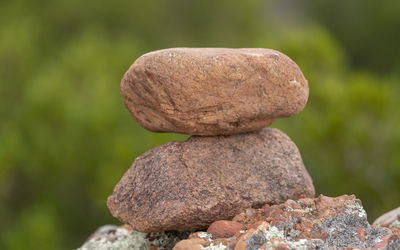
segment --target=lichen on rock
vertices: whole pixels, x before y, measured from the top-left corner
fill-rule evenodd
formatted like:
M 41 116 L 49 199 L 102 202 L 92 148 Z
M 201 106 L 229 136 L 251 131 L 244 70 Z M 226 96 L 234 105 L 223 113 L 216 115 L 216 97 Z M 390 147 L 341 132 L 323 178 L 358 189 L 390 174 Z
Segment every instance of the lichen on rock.
M 150 246 L 150 240 L 146 239 L 146 235 L 147 234 L 135 231 L 130 232 L 124 228 L 117 228 L 114 230 L 101 233 L 90 239 L 81 247 L 77 250 L 147 250 Z
M 181 240 L 187 238 L 190 232 L 179 232 L 169 231 L 157 233 L 144 233 L 132 230 L 128 225 L 118 227 L 114 225 L 107 225 L 101 227 L 94 233 L 89 238 L 78 250 L 146 250 L 152 247 L 159 250 L 167 250 L 171 249 Z
M 347 206 L 346 213 L 353 214 L 355 213 L 356 214 L 360 217 L 364 217 L 367 218 L 367 216 L 366 212 L 363 208 L 359 203 L 354 203 L 352 204 L 350 203 L 345 205 Z
M 389 226 L 390 227 L 395 227 L 400 228 L 400 220 L 396 220 L 392 222 Z

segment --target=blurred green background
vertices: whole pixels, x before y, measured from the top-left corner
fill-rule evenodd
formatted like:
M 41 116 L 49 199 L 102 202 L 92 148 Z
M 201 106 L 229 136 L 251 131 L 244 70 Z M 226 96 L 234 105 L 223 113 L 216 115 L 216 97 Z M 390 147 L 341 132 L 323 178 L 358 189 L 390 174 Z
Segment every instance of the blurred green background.
M 112 218 L 106 206 L 106 198 L 136 157 L 148 150 L 171 140 L 184 140 L 186 136 L 171 134 L 157 134 L 146 131 L 137 125 L 124 107 L 119 91 L 119 83 L 124 73 L 137 57 L 152 50 L 178 46 L 199 47 L 264 47 L 280 50 L 296 61 L 309 81 L 310 97 L 306 109 L 295 117 L 281 120 L 273 124 L 288 134 L 300 149 L 306 166 L 313 178 L 317 192 L 330 196 L 355 193 L 363 202 L 371 222 L 379 215 L 399 205 L 400 201 L 400 31 L 400 1 L 355 0 L 351 1 L 292 1 L 176 0 L 130 1 L 58 0 L 54 1 L 24 0 L 2 0 L 0 7 L 0 249 L 70 249 L 78 247 L 100 225 L 119 222 Z

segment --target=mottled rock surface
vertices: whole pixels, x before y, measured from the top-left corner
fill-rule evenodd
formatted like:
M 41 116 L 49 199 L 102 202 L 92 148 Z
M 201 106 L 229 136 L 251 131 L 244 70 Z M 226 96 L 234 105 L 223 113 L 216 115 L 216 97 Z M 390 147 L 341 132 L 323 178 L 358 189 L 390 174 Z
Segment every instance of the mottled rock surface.
M 232 220 L 245 225 L 246 229 L 237 233 L 233 236 L 228 238 L 219 238 L 205 232 L 192 233 L 186 241 L 187 245 L 201 249 L 227 249 L 244 250 L 267 249 L 388 249 L 400 249 L 400 228 L 393 227 L 389 228 L 370 226 L 367 220 L 367 216 L 360 202 L 354 195 L 331 198 L 322 195 L 315 199 L 305 198 L 296 201 L 289 200 L 282 204 L 270 206 L 266 205 L 259 209 L 248 209 L 237 216 Z
M 304 198 L 297 200 L 288 200 L 282 204 L 270 206 L 266 205 L 259 209 L 248 209 L 234 217 L 232 222 L 242 225 L 243 229 L 228 237 L 220 236 L 206 232 L 180 232 L 173 231 L 154 233 L 141 233 L 134 231 L 127 225 L 121 227 L 113 226 L 105 226 L 96 231 L 85 243 L 80 249 L 84 250 L 99 249 L 117 249 L 122 250 L 126 249 L 155 250 L 169 249 L 180 250 L 245 250 L 268 249 L 319 249 L 323 250 L 334 249 L 382 249 L 391 250 L 400 249 L 400 224 L 395 220 L 386 226 L 369 225 L 366 214 L 359 200 L 353 196 L 343 196 L 332 198 L 321 195 L 314 199 Z M 219 223 L 218 227 L 222 227 L 225 223 Z M 212 224 L 207 231 L 212 231 Z M 226 223 L 228 229 L 232 224 Z
M 145 54 L 135 61 L 126 73 L 121 82 L 121 94 L 126 106 L 132 115 L 141 126 L 148 130 L 156 132 L 173 132 L 194 135 L 219 135 L 234 134 L 258 130 L 271 124 L 277 118 L 293 116 L 301 111 L 306 104 L 308 97 L 308 84 L 298 66 L 288 57 L 280 52 L 268 49 L 185 48 L 175 48 L 156 51 Z
M 156 233 L 143 233 L 132 230 L 127 224 L 120 227 L 113 225 L 105 225 L 96 230 L 82 246 L 77 250 L 145 250 L 149 249 L 154 250 L 170 250 L 180 241 L 187 238 L 190 232 L 180 232 L 172 231 Z
M 304 166 L 299 152 L 296 146 L 285 134 L 278 130 L 266 128 L 259 131 L 240 135 L 204 137 L 200 136 L 192 136 L 185 142 L 170 142 L 149 151 L 136 159 L 131 167 L 125 174 L 115 188 L 113 193 L 108 199 L 108 206 L 112 214 L 123 222 L 131 225 L 135 230 L 143 232 L 155 232 L 169 230 L 178 230 L 182 231 L 197 230 L 208 227 L 212 222 L 231 218 L 245 209 L 251 207 L 256 208 L 268 204 L 279 204 L 288 199 L 296 199 L 302 197 L 313 197 L 315 192 L 311 179 Z

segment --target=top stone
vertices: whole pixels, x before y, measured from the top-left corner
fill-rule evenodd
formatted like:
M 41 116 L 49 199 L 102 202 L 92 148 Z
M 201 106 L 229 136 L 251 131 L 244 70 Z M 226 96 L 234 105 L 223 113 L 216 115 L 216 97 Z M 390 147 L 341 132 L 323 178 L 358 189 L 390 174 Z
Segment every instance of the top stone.
M 243 133 L 258 130 L 273 123 L 274 119 L 293 116 L 301 111 L 305 107 L 308 97 L 308 84 L 299 67 L 289 57 L 275 50 L 258 48 L 246 49 L 206 48 L 172 48 L 151 52 L 143 55 L 136 60 L 125 74 L 121 83 L 121 92 L 125 105 L 138 123 L 146 129 L 155 132 L 173 132 L 194 135 L 223 135 Z

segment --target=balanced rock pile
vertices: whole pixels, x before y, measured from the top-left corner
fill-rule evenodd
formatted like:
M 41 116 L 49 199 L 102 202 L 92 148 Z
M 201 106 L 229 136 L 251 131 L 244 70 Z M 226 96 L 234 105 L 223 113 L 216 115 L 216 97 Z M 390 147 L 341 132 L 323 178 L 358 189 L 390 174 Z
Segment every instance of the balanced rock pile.
M 400 249 L 400 208 L 383 215 L 370 225 L 360 201 L 353 196 L 346 195 L 332 198 L 321 195 L 316 199 L 312 181 L 304 166 L 299 152 L 294 143 L 281 131 L 264 127 L 270 125 L 277 118 L 288 117 L 299 113 L 306 104 L 308 96 L 308 85 L 298 66 L 286 56 L 279 52 L 266 49 L 175 48 L 151 52 L 137 59 L 125 75 L 121 84 L 121 93 L 127 107 L 138 123 L 146 129 L 156 132 L 172 132 L 192 135 L 186 142 L 171 142 L 153 149 L 137 158 L 118 184 L 108 200 L 108 206 L 112 214 L 123 222 L 123 226 L 104 226 L 95 232 L 79 250 L 110 249 L 130 250 L 135 249 L 214 250 L 303 249 Z
M 249 208 L 260 208 L 265 205 L 279 204 L 291 199 L 314 197 L 315 193 L 312 181 L 304 166 L 296 145 L 282 132 L 276 129 L 265 128 L 276 119 L 295 115 L 305 107 L 308 97 L 308 84 L 298 66 L 287 56 L 274 50 L 264 49 L 184 48 L 176 48 L 157 51 L 146 54 L 137 59 L 126 73 L 121 84 L 121 93 L 126 106 L 138 123 L 147 130 L 158 132 L 172 132 L 192 135 L 186 142 L 170 142 L 149 151 L 136 159 L 117 185 L 108 200 L 108 206 L 112 214 L 134 230 L 145 233 L 173 230 L 190 231 L 206 229 L 213 221 L 229 219 Z

